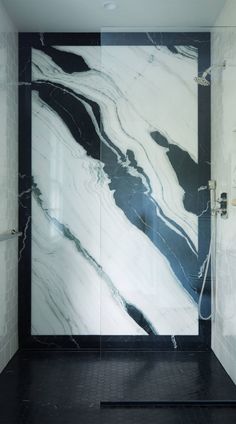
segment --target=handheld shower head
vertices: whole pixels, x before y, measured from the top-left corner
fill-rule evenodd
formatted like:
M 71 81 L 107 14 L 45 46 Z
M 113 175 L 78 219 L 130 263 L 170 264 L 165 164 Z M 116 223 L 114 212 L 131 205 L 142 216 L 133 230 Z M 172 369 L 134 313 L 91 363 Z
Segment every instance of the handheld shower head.
M 198 85 L 205 86 L 210 86 L 210 82 L 206 79 L 206 77 L 201 76 L 199 77 L 195 77 L 194 80 Z
M 226 66 L 226 61 L 224 61 L 222 65 L 214 65 L 206 69 L 202 74 L 202 76 L 198 76 L 194 78 L 194 81 L 198 84 L 202 86 L 210 86 L 210 82 L 207 78 L 207 76 L 211 74 L 212 69 L 217 68 L 215 67 L 225 68 Z

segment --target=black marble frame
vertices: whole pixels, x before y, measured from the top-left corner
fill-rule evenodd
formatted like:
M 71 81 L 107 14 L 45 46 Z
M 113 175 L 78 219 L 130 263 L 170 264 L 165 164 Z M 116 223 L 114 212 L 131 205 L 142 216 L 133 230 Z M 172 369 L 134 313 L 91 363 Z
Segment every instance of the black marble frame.
M 19 229 L 27 234 L 19 242 L 19 250 L 24 246 L 19 264 L 19 340 L 21 348 L 36 349 L 50 349 L 54 350 L 63 349 L 78 350 L 78 347 L 87 350 L 93 349 L 162 350 L 175 350 L 170 336 L 68 336 L 31 336 L 31 329 L 31 191 L 32 179 L 31 170 L 31 48 L 53 45 L 151 45 L 150 37 L 145 33 L 121 33 L 116 33 L 23 33 L 19 33 L 19 193 L 29 190 L 20 203 L 19 212 Z M 210 87 L 198 86 L 198 122 L 199 166 L 205 162 L 209 162 L 209 171 L 199 172 L 199 186 L 205 185 L 210 177 Z M 210 66 L 210 33 L 183 33 L 177 33 L 148 33 L 154 38 L 156 43 L 167 45 L 191 45 L 198 48 L 198 73 L 200 74 Z M 199 336 L 176 336 L 177 350 L 210 350 L 211 336 L 211 322 L 199 320 Z M 210 217 L 209 212 L 198 219 L 199 231 L 199 265 L 206 256 L 210 237 Z M 208 283 L 207 291 L 210 298 L 210 288 Z

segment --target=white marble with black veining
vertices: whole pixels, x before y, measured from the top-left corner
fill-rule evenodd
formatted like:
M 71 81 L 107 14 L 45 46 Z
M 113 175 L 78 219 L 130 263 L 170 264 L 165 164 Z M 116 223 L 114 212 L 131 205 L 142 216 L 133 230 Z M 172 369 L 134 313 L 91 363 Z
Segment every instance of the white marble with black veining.
M 197 87 L 193 79 L 197 72 L 197 53 L 184 45 L 174 54 L 166 46 L 81 46 L 59 46 L 32 51 L 32 168 L 33 180 L 32 213 L 32 334 L 121 335 L 198 335 L 197 296 L 191 285 L 192 276 L 198 275 L 198 217 L 202 212 L 194 200 L 194 194 L 202 191 L 197 185 L 198 149 L 197 118 Z

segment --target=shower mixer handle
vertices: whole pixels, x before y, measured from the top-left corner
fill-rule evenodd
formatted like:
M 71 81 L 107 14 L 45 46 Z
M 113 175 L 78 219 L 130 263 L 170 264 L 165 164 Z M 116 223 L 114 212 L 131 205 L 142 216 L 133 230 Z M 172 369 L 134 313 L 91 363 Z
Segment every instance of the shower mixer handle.
M 218 207 L 216 206 L 211 207 L 211 214 L 214 216 L 218 214 L 224 219 L 228 218 L 228 208 L 227 193 L 222 193 L 220 199 L 219 197 L 216 201 L 219 205 Z
M 219 211 L 219 212 L 222 218 L 226 219 L 228 216 L 228 202 L 227 193 L 225 192 L 223 192 L 218 200 L 219 206 L 220 204 Z
M 218 213 L 224 219 L 228 218 L 228 197 L 226 192 L 221 193 L 220 198 L 216 200 L 216 181 L 214 180 L 209 180 L 208 183 L 208 187 L 210 191 L 210 195 L 211 213 L 212 216 L 216 216 Z M 219 206 L 216 206 L 218 202 Z

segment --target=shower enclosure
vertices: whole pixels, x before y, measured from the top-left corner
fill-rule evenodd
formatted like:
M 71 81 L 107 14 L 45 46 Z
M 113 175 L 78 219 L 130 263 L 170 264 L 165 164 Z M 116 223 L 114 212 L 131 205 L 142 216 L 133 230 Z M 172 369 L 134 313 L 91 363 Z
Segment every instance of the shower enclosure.
M 196 81 L 210 66 L 210 34 L 206 32 L 120 32 L 103 30 L 101 34 L 53 34 L 20 34 L 20 193 L 27 194 L 21 198 L 20 224 L 23 234 L 20 250 L 20 320 L 21 344 L 25 347 L 37 347 L 83 349 L 162 350 L 206 350 L 210 348 L 210 323 L 198 319 L 198 302 L 210 241 L 210 211 L 207 184 L 210 177 L 210 85 L 199 85 Z M 210 285 L 208 280 L 202 302 L 202 314 L 206 316 L 210 313 Z

